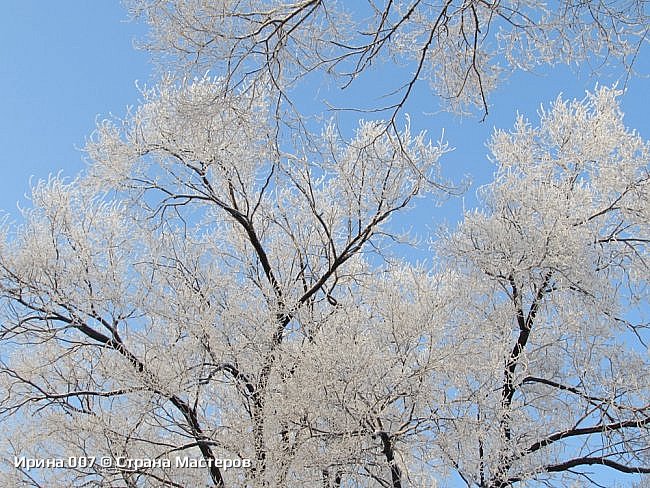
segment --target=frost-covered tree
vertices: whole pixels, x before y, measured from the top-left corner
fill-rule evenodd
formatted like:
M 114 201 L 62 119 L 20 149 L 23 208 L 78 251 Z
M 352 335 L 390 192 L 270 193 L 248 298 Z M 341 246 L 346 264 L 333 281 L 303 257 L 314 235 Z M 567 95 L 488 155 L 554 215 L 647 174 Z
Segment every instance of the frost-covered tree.
M 376 95 L 390 95 L 385 103 L 364 108 L 374 111 L 381 108 L 394 117 L 414 91 L 419 80 L 426 81 L 446 107 L 462 111 L 478 108 L 487 114 L 489 93 L 513 70 L 533 70 L 542 65 L 589 63 L 594 71 L 607 64 L 622 66 L 631 71 L 640 48 L 647 42 L 647 27 L 650 21 L 646 2 L 638 0 L 611 1 L 593 0 L 588 1 L 446 0 L 435 1 L 405 0 L 338 2 L 331 0 L 218 0 L 127 0 L 133 16 L 144 18 L 151 27 L 149 40 L 144 44 L 157 54 L 165 70 L 201 72 L 218 69 L 234 87 L 243 81 L 271 83 L 285 96 L 291 97 L 290 88 L 311 74 L 330 77 L 342 88 L 359 83 L 372 92 L 371 82 L 364 76 L 373 66 L 384 66 L 387 62 L 398 74 L 395 85 Z M 335 99 L 329 99 L 337 107 L 341 103 Z
M 650 420 L 647 335 L 639 315 L 647 306 L 649 222 L 649 144 L 624 127 L 615 89 L 600 88 L 581 101 L 558 101 L 540 115 L 539 128 L 520 118 L 512 132 L 496 132 L 490 146 L 497 167 L 494 181 L 482 190 L 484 208 L 466 214 L 459 227 L 436 237 L 429 266 L 408 264 L 390 245 L 404 238 L 391 223 L 415 204 L 430 206 L 458 189 L 441 176 L 440 164 L 449 148 L 412 129 L 408 120 L 362 121 L 350 138 L 333 121 L 314 133 L 310 125 L 278 127 L 289 72 L 297 79 L 316 64 L 330 70 L 354 60 L 358 74 L 377 57 L 408 44 L 420 67 L 438 50 L 447 53 L 448 69 L 465 73 L 481 106 L 486 72 L 475 72 L 446 48 L 468 49 L 474 31 L 476 63 L 488 63 L 477 46 L 489 12 L 515 29 L 494 53 L 526 66 L 535 54 L 561 45 L 579 31 L 586 44 L 567 43 L 566 59 L 576 59 L 598 46 L 621 58 L 644 10 L 593 3 L 567 6 L 563 16 L 538 4 L 443 4 L 437 25 L 428 25 L 434 6 L 417 3 L 377 7 L 378 26 L 359 50 L 334 28 L 355 30 L 326 1 L 281 5 L 270 2 L 136 2 L 152 22 L 156 39 L 184 76 L 166 76 L 155 88 L 143 90 L 141 105 L 120 119 L 102 121 L 87 146 L 89 170 L 74 180 L 55 178 L 36 184 L 21 223 L 5 222 L 0 250 L 1 343 L 0 364 L 0 443 L 8 458 L 0 467 L 3 486 L 343 487 L 348 486 L 426 487 L 459 483 L 486 488 L 523 485 L 534 480 L 558 485 L 588 480 L 584 467 L 596 464 L 621 473 L 649 473 Z M 66 459 L 77 456 L 114 459 L 113 463 L 27 469 L 13 464 L 13 458 Z M 577 21 L 589 13 L 617 32 L 585 31 Z M 181 61 L 224 70 L 222 77 L 195 77 Z M 243 468 L 224 468 L 223 459 L 251 461 Z M 199 468 L 177 466 L 176 458 L 201 460 Z M 307 31 L 323 35 L 304 45 Z
M 615 90 L 602 88 L 581 101 L 568 102 L 558 99 L 548 111 L 541 111 L 539 128 L 520 118 L 512 132 L 497 131 L 489 145 L 497 167 L 494 182 L 483 188 L 484 209 L 468 213 L 457 230 L 443 237 L 438 244 L 447 266 L 455 271 L 459 303 L 445 332 L 463 356 L 472 358 L 453 378 L 445 379 L 452 388 L 443 410 L 439 439 L 446 457 L 468 484 L 495 487 L 508 486 L 532 478 L 551 481 L 577 477 L 583 466 L 600 465 L 625 473 L 650 472 L 650 382 L 648 375 L 647 323 L 640 322 L 639 305 L 648 307 L 648 244 L 650 240 L 650 146 L 623 125 Z
M 263 94 L 248 91 L 236 97 L 223 89 L 222 80 L 205 79 L 180 86 L 165 86 L 145 94 L 146 102 L 124 121 L 102 123 L 87 149 L 93 163 L 86 177 L 67 183 L 57 179 L 36 186 L 25 224 L 8 230 L 2 254 L 2 292 L 6 303 L 3 339 L 12 346 L 3 363 L 3 413 L 35 416 L 38 426 L 59 425 L 56 438 L 11 436 L 11 454 L 54 457 L 60 454 L 159 458 L 196 450 L 208 463 L 216 457 L 253 459 L 253 469 L 228 473 L 215 467 L 208 472 L 215 486 L 249 483 L 262 486 L 322 484 L 325 477 L 381 478 L 387 465 L 396 481 L 402 473 L 394 463 L 397 440 L 418 434 L 411 409 L 425 392 L 431 366 L 440 359 L 426 352 L 435 303 L 423 303 L 416 315 L 400 312 L 409 302 L 420 271 L 405 269 L 378 279 L 380 269 L 364 252 L 374 248 L 380 255 L 383 240 L 391 236 L 385 223 L 422 194 L 443 191 L 437 171 L 445 145 L 428 143 L 423 134 L 387 133 L 380 124 L 362 122 L 354 139 L 343 142 L 333 126 L 323 130 L 321 147 L 279 154 L 271 150 Z M 102 483 L 201 485 L 205 473 L 161 470 L 106 472 L 95 466 L 87 472 L 65 471 L 66 483 L 87 479 Z M 398 316 L 401 326 L 389 321 Z
M 582 102 L 556 102 L 536 129 L 520 119 L 513 133 L 496 132 L 491 146 L 498 168 L 494 182 L 485 189 L 486 210 L 468 213 L 458 230 L 440 239 L 439 253 L 447 270 L 434 272 L 381 259 L 382 242 L 391 235 L 386 222 L 424 192 L 441 190 L 436 170 L 445 145 L 431 145 L 407 128 L 395 138 L 378 124 L 362 123 L 354 139 L 343 143 L 332 126 L 323 133 L 320 150 L 281 155 L 268 151 L 261 99 L 244 96 L 222 99 L 222 81 L 205 79 L 185 86 L 160 88 L 126 121 L 102 124 L 87 149 L 94 161 L 87 176 L 67 183 L 57 179 L 37 185 L 23 225 L 6 228 L 1 258 L 3 306 L 2 414 L 30 419 L 31 428 L 9 421 L 5 449 L 13 455 L 51 458 L 76 455 L 164 459 L 186 452 L 206 459 L 251 458 L 250 470 L 149 468 L 104 470 L 97 466 L 40 473 L 49 483 L 118 486 L 200 486 L 209 477 L 215 486 L 427 485 L 453 467 L 470 486 L 505 486 L 528 479 L 553 479 L 556 472 L 575 476 L 577 466 L 599 464 L 624 472 L 648 472 L 648 352 L 635 347 L 632 338 L 642 336 L 627 311 L 646 299 L 648 223 L 648 145 L 623 127 L 613 89 L 602 89 Z

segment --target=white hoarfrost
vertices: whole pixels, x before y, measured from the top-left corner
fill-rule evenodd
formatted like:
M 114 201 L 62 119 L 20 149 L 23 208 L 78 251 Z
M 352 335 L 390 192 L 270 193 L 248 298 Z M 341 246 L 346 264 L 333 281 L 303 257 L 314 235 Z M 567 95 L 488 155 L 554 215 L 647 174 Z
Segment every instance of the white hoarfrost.
M 55 178 L 36 186 L 22 225 L 6 227 L 0 262 L 0 290 L 3 300 L 0 413 L 6 421 L 2 447 L 8 456 L 172 460 L 144 465 L 20 471 L 3 464 L 0 476 L 9 485 L 34 477 L 51 485 L 154 486 L 429 486 L 450 481 L 451 471 L 472 486 L 501 487 L 527 480 L 576 480 L 579 467 L 597 464 L 625 473 L 648 471 L 648 355 L 640 346 L 648 336 L 634 311 L 638 304 L 647 304 L 648 143 L 624 127 L 615 89 L 601 87 L 581 101 L 557 101 L 541 111 L 539 127 L 520 117 L 512 132 L 496 131 L 490 145 L 496 169 L 494 181 L 482 189 L 484 207 L 467 213 L 458 228 L 437 240 L 434 270 L 402 263 L 384 247 L 392 236 L 388 221 L 416 203 L 415 196 L 445 192 L 438 162 L 448 148 L 409 131 L 391 132 L 380 123 L 365 121 L 347 142 L 334 125 L 289 151 L 271 144 L 269 113 L 263 93 L 223 91 L 223 80 L 205 79 L 147 90 L 143 105 L 121 122 L 102 122 L 89 145 L 90 174 L 68 182 Z M 180 455 L 201 459 L 202 469 L 178 468 L 173 460 Z M 250 459 L 249 469 L 224 469 L 220 459 Z

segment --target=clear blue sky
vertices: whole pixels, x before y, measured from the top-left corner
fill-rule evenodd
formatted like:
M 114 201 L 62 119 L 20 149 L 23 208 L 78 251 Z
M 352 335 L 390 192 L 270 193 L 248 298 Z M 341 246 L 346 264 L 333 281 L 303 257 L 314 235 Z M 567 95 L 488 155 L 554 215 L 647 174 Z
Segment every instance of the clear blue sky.
M 13 212 L 29 187 L 29 177 L 43 178 L 62 170 L 64 175 L 74 175 L 85 166 L 79 149 L 93 129 L 97 115 L 105 116 L 111 111 L 117 115 L 123 114 L 125 105 L 137 103 L 138 95 L 134 80 L 146 81 L 151 71 L 147 54 L 133 49 L 133 39 L 142 35 L 143 28 L 123 21 L 128 17 L 117 1 L 94 1 L 68 0 L 60 2 L 28 0 L 8 0 L 0 3 L 0 122 L 0 164 L 2 171 L 0 182 L 0 208 Z
M 134 81 L 149 82 L 152 70 L 147 54 L 133 49 L 133 41 L 144 36 L 144 27 L 125 22 L 127 16 L 119 2 L 68 0 L 60 2 L 28 0 L 5 0 L 0 5 L 0 162 L 2 171 L 0 181 L 0 206 L 17 218 L 16 203 L 20 201 L 25 205 L 24 194 L 28 191 L 30 178 L 46 178 L 61 171 L 64 175 L 73 176 L 84 168 L 83 155 L 79 149 L 92 131 L 96 120 L 112 113 L 122 115 L 127 105 L 137 104 L 138 94 Z M 489 180 L 493 168 L 486 160 L 485 142 L 495 127 L 511 127 L 518 110 L 534 120 L 539 104 L 551 101 L 561 92 L 566 96 L 582 98 L 586 89 L 592 89 L 597 81 L 607 84 L 616 80 L 611 77 L 590 78 L 585 76 L 578 77 L 564 68 L 547 71 L 545 76 L 517 74 L 493 95 L 491 112 L 484 124 L 472 119 L 460 120 L 454 117 L 427 117 L 411 109 L 414 129 L 427 129 L 435 139 L 445 127 L 446 138 L 457 150 L 446 158 L 447 175 L 456 176 L 471 174 L 476 182 L 465 198 L 468 207 L 473 205 L 476 186 Z M 623 104 L 627 125 L 637 129 L 646 139 L 650 137 L 650 81 L 639 78 L 630 80 Z M 432 222 L 427 210 L 411 213 L 413 225 L 419 229 Z M 461 200 L 446 204 L 442 214 L 451 221 L 458 220 Z M 647 51 L 639 60 L 638 69 L 650 74 L 650 55 Z M 418 106 L 416 98 L 410 106 Z

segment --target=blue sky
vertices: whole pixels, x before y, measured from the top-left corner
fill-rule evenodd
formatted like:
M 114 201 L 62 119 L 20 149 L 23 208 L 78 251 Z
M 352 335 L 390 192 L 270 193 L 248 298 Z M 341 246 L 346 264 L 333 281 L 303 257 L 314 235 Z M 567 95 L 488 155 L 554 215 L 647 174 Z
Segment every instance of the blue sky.
M 79 149 L 92 131 L 96 120 L 110 114 L 123 115 L 126 106 L 137 104 L 138 94 L 135 81 L 150 82 L 152 69 L 147 53 L 133 49 L 133 41 L 144 36 L 145 27 L 126 22 L 126 12 L 117 1 L 93 1 L 69 0 L 62 2 L 27 0 L 7 0 L 1 4 L 0 25 L 0 115 L 0 163 L 2 170 L 0 181 L 0 207 L 17 218 L 16 205 L 19 200 L 24 206 L 30 178 L 40 179 L 59 172 L 71 177 L 84 168 L 83 154 Z M 412 100 L 413 128 L 426 129 L 436 139 L 444 127 L 447 140 L 457 149 L 443 161 L 447 174 L 456 178 L 469 173 L 475 182 L 465 197 L 465 206 L 474 206 L 476 186 L 488 182 L 493 168 L 487 161 L 485 143 L 494 127 L 511 127 L 518 111 L 535 121 L 535 113 L 541 103 L 548 103 L 561 92 L 566 96 L 582 98 L 586 89 L 592 89 L 597 81 L 606 84 L 616 81 L 615 77 L 593 78 L 578 75 L 565 68 L 547 69 L 543 75 L 516 74 L 491 97 L 492 108 L 486 122 L 480 123 L 476 117 L 462 120 L 452 116 L 428 116 L 417 113 L 418 99 Z M 650 138 L 650 84 L 648 79 L 634 78 L 628 84 L 623 103 L 627 125 L 636 129 L 646 138 Z M 453 222 L 460 217 L 461 198 L 446 204 L 439 215 Z M 434 222 L 428 210 L 411 213 L 412 224 L 421 229 Z M 650 57 L 647 51 L 638 61 L 638 70 L 650 74 Z M 319 93 L 314 91 L 314 101 Z
M 93 129 L 97 115 L 105 116 L 111 111 L 117 115 L 124 113 L 125 106 L 136 103 L 138 95 L 134 80 L 147 80 L 151 71 L 146 54 L 132 49 L 133 39 L 144 31 L 141 27 L 123 21 L 127 16 L 118 2 L 69 0 L 62 2 L 27 0 L 2 1 L 0 19 L 0 136 L 2 178 L 0 182 L 0 208 L 13 212 L 29 186 L 30 177 L 47 178 L 48 174 L 62 171 L 66 175 L 73 175 L 83 168 L 82 154 L 78 149 Z

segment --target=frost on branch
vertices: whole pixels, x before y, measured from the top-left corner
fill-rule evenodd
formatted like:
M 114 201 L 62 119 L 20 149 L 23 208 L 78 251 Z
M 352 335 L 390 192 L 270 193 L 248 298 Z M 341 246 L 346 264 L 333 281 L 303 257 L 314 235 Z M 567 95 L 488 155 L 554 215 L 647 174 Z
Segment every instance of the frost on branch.
M 191 472 L 160 466 L 134 473 L 127 470 L 63 472 L 60 484 L 98 479 L 107 486 L 159 480 L 188 486 L 285 485 L 317 486 L 344 475 L 358 483 L 369 477 L 400 481 L 410 454 L 401 454 L 400 442 L 420 438 L 430 408 L 424 399 L 430 368 L 440 364 L 431 351 L 435 334 L 430 317 L 445 309 L 434 292 L 440 280 L 425 285 L 428 273 L 383 262 L 383 239 L 392 237 L 387 222 L 425 193 L 439 196 L 447 191 L 439 171 L 439 160 L 447 149 L 444 143 L 431 144 L 422 133 L 386 131 L 379 122 L 363 122 L 349 141 L 331 124 L 319 135 L 279 148 L 269 143 L 266 99 L 252 88 L 237 94 L 223 91 L 221 80 L 204 79 L 145 91 L 143 105 L 118 122 L 102 122 L 87 149 L 92 160 L 88 175 L 68 183 L 55 179 L 37 186 L 23 226 L 9 231 L 1 256 L 0 290 L 6 309 L 1 338 L 12 343 L 0 369 L 0 415 L 13 418 L 34 417 L 31 441 L 10 444 L 9 452 L 54 457 L 58 454 L 168 459 L 180 452 L 210 462 L 219 458 L 251 458 L 254 469 L 228 473 L 216 467 Z M 56 437 L 40 435 L 43 427 L 55 423 L 62 426 Z M 370 332 L 378 334 L 374 342 L 363 343 Z M 375 263 L 365 256 L 372 249 Z
M 591 276 L 578 276 L 594 267 L 587 264 L 600 260 L 598 270 L 613 273 L 621 271 L 635 272 L 635 266 L 641 265 L 646 248 L 644 241 L 648 235 L 648 144 L 624 127 L 616 97 L 621 93 L 609 88 L 601 88 L 594 93 L 589 93 L 585 100 L 568 102 L 558 99 L 549 110 L 540 110 L 540 127 L 533 127 L 520 116 L 513 132 L 496 131 L 490 144 L 497 170 L 495 181 L 481 190 L 491 214 L 477 214 L 466 222 L 467 231 L 475 244 L 486 251 L 480 259 L 486 259 L 485 269 L 495 275 L 527 273 L 532 269 L 545 267 L 554 269 L 576 286 L 586 286 L 595 281 Z M 475 225 L 490 233 L 484 236 L 470 229 Z M 617 243 L 615 252 L 605 244 Z M 468 244 L 459 244 L 459 249 L 466 249 Z M 639 254 L 626 252 L 635 249 Z
M 477 109 L 487 114 L 489 94 L 507 74 L 516 70 L 530 70 L 542 65 L 568 64 L 576 66 L 589 62 L 594 71 L 606 64 L 621 65 L 630 70 L 641 46 L 646 43 L 648 18 L 646 5 L 642 1 L 584 2 L 565 0 L 550 3 L 539 1 L 461 1 L 447 0 L 436 2 L 407 1 L 355 2 L 351 5 L 330 0 L 274 1 L 259 0 L 206 2 L 195 0 L 129 0 L 133 16 L 145 18 L 151 28 L 146 47 L 158 55 L 163 66 L 185 74 L 210 69 L 225 73 L 230 86 L 258 80 L 264 85 L 271 84 L 285 95 L 302 79 L 313 73 L 330 76 L 344 88 L 364 80 L 363 75 L 374 67 L 393 62 L 401 75 L 395 85 L 386 89 L 392 95 L 384 106 L 376 104 L 368 109 L 401 110 L 419 80 L 427 81 L 444 106 L 457 110 Z M 336 99 L 329 99 L 332 105 L 341 106 Z
M 159 88 L 145 93 L 145 104 L 118 125 L 113 122 L 102 122 L 88 148 L 89 156 L 94 159 L 90 172 L 100 189 L 113 188 L 145 208 L 145 215 L 164 221 L 172 214 L 170 222 L 185 226 L 189 220 L 213 232 L 216 226 L 234 226 L 234 233 L 222 228 L 230 245 L 238 248 L 250 246 L 261 261 L 267 285 L 297 287 L 294 272 L 282 269 L 258 254 L 268 245 L 280 264 L 292 259 L 291 253 L 297 252 L 311 287 L 324 285 L 320 280 L 357 252 L 385 226 L 392 214 L 410 206 L 415 196 L 433 193 L 440 197 L 454 189 L 441 178 L 438 159 L 449 149 L 443 142 L 432 144 L 423 133 L 413 135 L 408 124 L 401 132 L 386 131 L 383 122 L 361 122 L 352 140 L 345 140 L 334 125 L 330 124 L 321 135 L 295 140 L 288 148 L 275 146 L 270 135 L 267 100 L 252 88 L 235 95 L 223 89 L 223 80 L 204 80 Z M 298 288 L 284 291 L 298 300 L 306 292 Z M 293 245 L 286 246 L 287 237 Z
M 93 173 L 115 184 L 132 175 L 145 172 L 154 164 L 160 164 L 160 175 L 170 174 L 166 165 L 165 156 L 185 162 L 187 168 L 185 177 L 191 181 L 206 175 L 229 179 L 238 179 L 242 185 L 250 185 L 257 167 L 267 161 L 270 153 L 268 119 L 268 108 L 264 93 L 258 93 L 252 89 L 236 94 L 224 91 L 223 80 L 205 77 L 199 80 L 187 81 L 177 85 L 165 81 L 155 88 L 142 90 L 143 104 L 124 120 L 106 120 L 100 123 L 86 149 L 93 164 Z
M 386 239 L 396 238 L 388 221 L 416 203 L 429 204 L 449 191 L 438 166 L 448 147 L 411 131 L 409 123 L 398 133 L 381 121 L 362 121 L 349 139 L 332 123 L 320 133 L 274 145 L 267 99 L 252 86 L 235 93 L 224 89 L 223 80 L 207 79 L 165 84 L 143 93 L 144 104 L 119 122 L 102 122 L 87 149 L 92 160 L 88 175 L 69 182 L 56 178 L 37 184 L 22 225 L 5 227 L 0 256 L 3 355 L 0 359 L 0 417 L 9 424 L 2 446 L 10 455 L 40 457 L 103 456 L 173 460 L 179 452 L 203 460 L 208 468 L 188 470 L 162 465 L 141 469 L 39 471 L 38 475 L 57 485 L 94 482 L 104 485 L 257 486 L 428 486 L 449 481 L 450 471 L 480 488 L 500 488 L 531 480 L 567 483 L 581 478 L 594 463 L 624 473 L 650 472 L 647 451 L 650 418 L 646 324 L 639 318 L 639 306 L 647 303 L 649 144 L 624 127 L 615 89 L 601 87 L 581 101 L 558 101 L 541 111 L 538 127 L 519 117 L 512 132 L 496 131 L 490 145 L 496 169 L 494 181 L 481 190 L 484 208 L 467 213 L 457 230 L 439 239 L 434 270 L 402 263 L 387 252 Z M 214 459 L 251 459 L 250 470 L 221 470 Z M 2 465 L 0 479 L 15 484 L 18 472 Z
M 477 338 L 461 343 L 458 354 L 472 358 L 452 392 L 457 406 L 447 405 L 443 417 L 458 418 L 458 409 L 472 412 L 474 417 L 442 426 L 444 451 L 465 477 L 482 486 L 504 487 L 525 479 L 570 479 L 571 468 L 582 474 L 590 465 L 601 465 L 626 473 L 649 473 L 647 457 L 650 383 L 643 372 L 648 368 L 647 329 L 641 309 L 648 304 L 648 244 L 650 240 L 650 197 L 649 144 L 624 126 L 617 98 L 621 92 L 611 88 L 600 88 L 579 102 L 557 99 L 549 109 L 540 110 L 540 124 L 536 128 L 520 116 L 512 132 L 496 131 L 490 145 L 497 169 L 494 182 L 481 189 L 486 208 L 468 213 L 457 231 L 445 237 L 438 246 L 448 265 L 463 271 L 456 277 L 462 306 L 452 319 L 454 338 Z
M 439 262 L 433 269 L 401 263 L 386 251 L 385 240 L 394 237 L 387 222 L 408 207 L 451 191 L 440 176 L 439 161 L 448 148 L 406 128 L 394 133 L 381 122 L 363 121 L 349 140 L 331 123 L 318 135 L 279 146 L 269 144 L 267 100 L 246 89 L 237 95 L 223 90 L 222 81 L 205 79 L 148 90 L 143 105 L 120 122 L 103 122 L 88 148 L 93 161 L 88 175 L 69 182 L 56 178 L 36 185 L 22 226 L 5 225 L 0 260 L 3 354 L 0 360 L 0 416 L 8 425 L 2 446 L 10 455 L 39 457 L 104 456 L 174 460 L 178 453 L 201 459 L 211 468 L 189 470 L 161 465 L 143 469 L 39 471 L 38 475 L 59 486 L 98 481 L 105 486 L 143 485 L 218 486 L 429 486 L 450 481 L 450 472 L 481 488 L 500 488 L 531 480 L 564 484 L 582 479 L 594 463 L 624 473 L 650 473 L 647 451 L 649 436 L 647 329 L 639 312 L 648 300 L 648 143 L 624 127 L 615 89 L 601 87 L 581 101 L 558 101 L 541 112 L 538 127 L 519 117 L 512 132 L 496 131 L 490 145 L 496 169 L 494 181 L 481 190 L 484 208 L 467 213 L 456 231 L 443 236 L 435 247 Z M 210 462 L 224 458 L 251 459 L 250 470 L 222 470 Z M 1 466 L 0 478 L 10 484 L 25 477 L 9 466 Z

